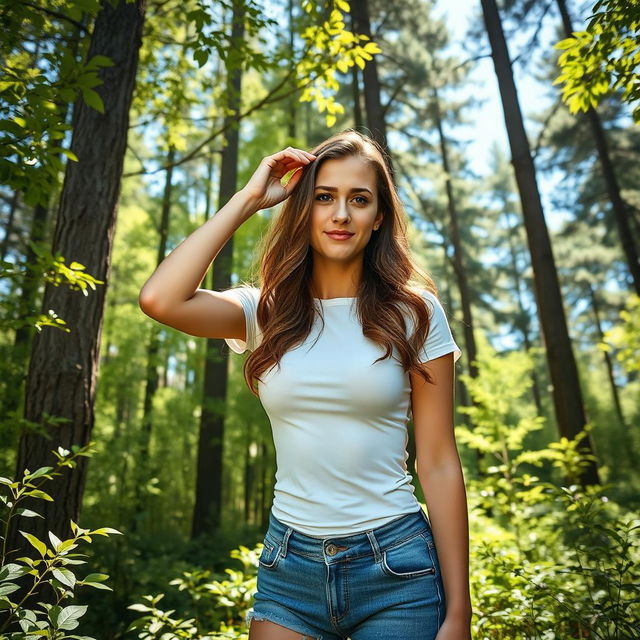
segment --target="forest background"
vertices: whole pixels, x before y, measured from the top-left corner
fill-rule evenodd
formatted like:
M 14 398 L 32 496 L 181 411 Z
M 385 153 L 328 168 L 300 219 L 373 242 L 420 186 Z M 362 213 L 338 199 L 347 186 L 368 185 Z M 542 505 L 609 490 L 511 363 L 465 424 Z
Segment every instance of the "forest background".
M 138 292 L 159 261 L 243 186 L 262 158 L 289 145 L 309 149 L 336 131 L 352 126 L 376 138 L 389 152 L 396 184 L 408 214 L 412 253 L 434 279 L 463 357 L 456 366 L 456 434 L 467 485 L 471 533 L 471 575 L 474 638 L 639 638 L 638 564 L 640 341 L 640 225 L 638 89 L 640 3 L 508 0 L 472 2 L 178 0 L 65 0 L 1 1 L 0 6 L 0 222 L 0 304 L 0 476 L 3 542 L 0 575 L 0 638 L 48 637 L 243 638 L 273 492 L 275 457 L 269 419 L 243 382 L 242 357 L 232 357 L 224 341 L 191 337 L 150 320 L 138 307 Z M 255 249 L 279 207 L 253 215 L 224 247 L 202 287 L 221 290 L 257 276 Z M 412 428 L 409 422 L 408 466 L 420 501 Z

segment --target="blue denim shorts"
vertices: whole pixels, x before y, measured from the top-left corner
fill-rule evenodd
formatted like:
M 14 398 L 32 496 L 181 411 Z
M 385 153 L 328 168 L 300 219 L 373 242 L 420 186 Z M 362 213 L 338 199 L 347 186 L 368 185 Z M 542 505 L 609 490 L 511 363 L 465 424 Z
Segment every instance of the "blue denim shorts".
M 354 534 L 323 538 L 309 536 L 279 521 L 271 512 L 259 561 L 254 607 L 247 613 L 246 622 L 250 626 L 251 619 L 268 620 L 300 633 L 305 640 L 367 640 L 397 638 L 405 640 L 433 640 L 444 620 L 446 604 L 440 568 L 429 519 L 421 508 L 416 512 L 400 516 L 379 527 Z

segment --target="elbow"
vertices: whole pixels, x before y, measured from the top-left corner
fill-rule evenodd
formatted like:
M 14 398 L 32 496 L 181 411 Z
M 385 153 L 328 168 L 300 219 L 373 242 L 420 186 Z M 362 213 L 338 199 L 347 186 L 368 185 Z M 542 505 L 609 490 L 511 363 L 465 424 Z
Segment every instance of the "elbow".
M 161 313 L 160 305 L 157 297 L 147 288 L 143 287 L 138 296 L 138 304 L 140 309 L 148 316 L 154 319 L 158 319 L 158 317 Z

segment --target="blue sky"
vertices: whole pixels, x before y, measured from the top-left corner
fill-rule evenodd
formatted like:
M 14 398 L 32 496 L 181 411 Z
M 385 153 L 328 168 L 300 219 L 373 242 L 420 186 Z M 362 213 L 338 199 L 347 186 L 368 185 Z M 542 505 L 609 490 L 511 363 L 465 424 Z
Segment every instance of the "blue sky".
M 479 60 L 473 68 L 474 91 L 483 104 L 468 115 L 474 120 L 464 134 L 470 142 L 467 148 L 468 158 L 471 168 L 480 175 L 487 175 L 491 160 L 491 150 L 496 143 L 509 159 L 510 154 L 498 84 L 494 69 L 493 61 L 490 57 Z M 524 69 L 521 65 L 514 65 L 514 74 L 530 145 L 535 144 L 539 130 L 538 125 L 526 116 L 543 112 L 551 103 L 551 95 L 559 90 L 540 83 L 532 76 L 536 66 L 535 60 Z M 481 20 L 481 6 L 479 0 L 454 0 L 438 4 L 437 16 L 445 18 L 451 35 L 452 49 L 462 60 L 468 59 L 469 53 L 464 50 L 462 44 L 471 21 Z M 538 184 L 548 225 L 551 230 L 559 227 L 564 217 L 562 212 L 553 211 L 548 196 L 561 176 L 544 176 L 538 173 Z M 551 13 L 541 34 L 541 42 L 545 48 L 538 51 L 535 56 L 549 55 L 555 39 L 553 29 L 555 13 Z M 511 40 L 508 44 L 512 61 L 526 38 L 521 38 L 519 42 Z M 487 39 L 486 52 L 490 52 Z

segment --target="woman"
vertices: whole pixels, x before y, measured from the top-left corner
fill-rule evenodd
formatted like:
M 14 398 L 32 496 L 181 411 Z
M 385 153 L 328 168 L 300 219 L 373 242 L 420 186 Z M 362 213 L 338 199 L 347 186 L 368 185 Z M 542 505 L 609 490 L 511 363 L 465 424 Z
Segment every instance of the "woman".
M 406 237 L 406 217 L 386 165 L 382 149 L 368 137 L 348 129 L 319 144 L 312 153 L 290 147 L 264 158 L 248 182 L 219 212 L 193 233 L 161 263 L 140 292 L 140 306 L 150 317 L 192 335 L 224 339 L 234 352 L 251 351 L 243 366 L 247 384 L 259 397 L 271 421 L 277 458 L 274 498 L 260 558 L 254 608 L 247 614 L 251 640 L 347 639 L 469 640 L 471 611 L 468 578 L 468 521 L 463 476 L 453 431 L 453 365 L 460 355 L 432 280 L 412 262 Z M 220 292 L 198 288 L 209 267 L 235 230 L 256 211 L 284 202 L 272 223 L 262 247 L 260 288 L 245 284 Z M 430 517 L 416 499 L 406 464 L 407 425 L 409 409 L 414 421 L 417 469 Z M 409 284 L 415 273 L 422 275 L 426 288 Z M 280 179 L 293 170 L 285 186 Z

